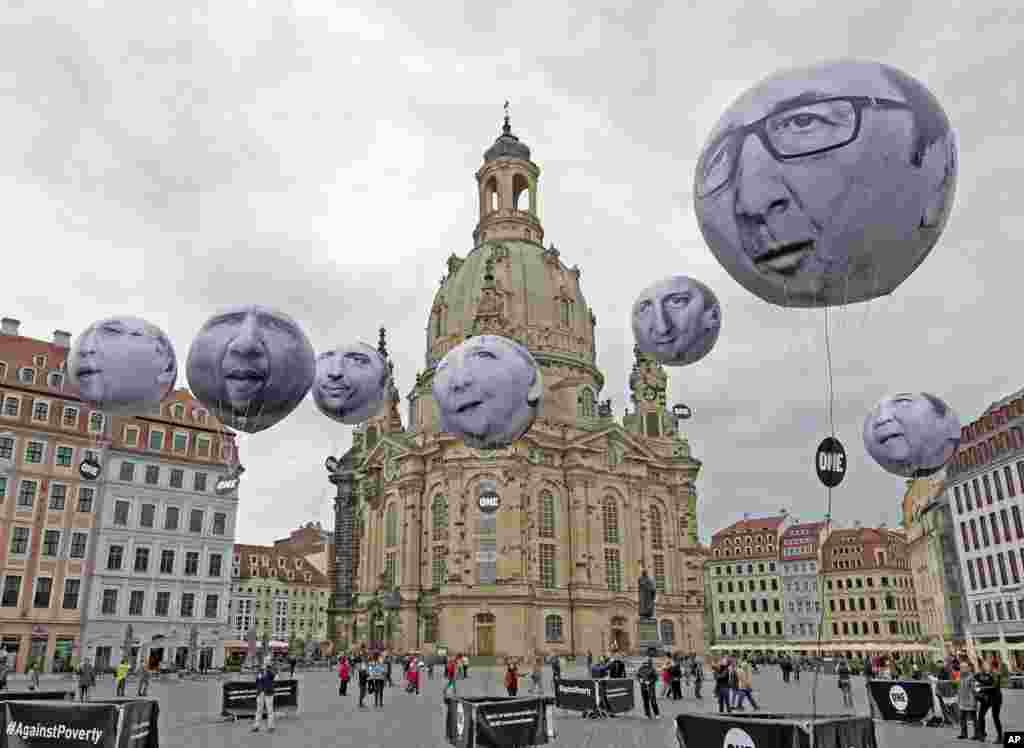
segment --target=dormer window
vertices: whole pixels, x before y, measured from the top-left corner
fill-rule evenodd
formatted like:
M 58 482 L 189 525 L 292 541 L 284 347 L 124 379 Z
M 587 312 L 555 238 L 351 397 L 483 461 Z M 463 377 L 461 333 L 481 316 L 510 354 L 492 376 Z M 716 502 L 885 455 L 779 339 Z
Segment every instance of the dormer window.
M 18 381 L 23 384 L 33 384 L 35 379 L 35 369 L 28 367 L 22 367 L 18 372 Z
M 283 569 L 287 567 L 286 566 L 287 562 L 285 558 L 279 558 L 278 561 L 278 566 Z
M 50 372 L 48 376 L 48 386 L 51 388 L 58 389 L 62 388 L 64 380 L 64 375 L 59 372 Z
M 33 363 L 35 367 L 42 368 L 46 368 L 46 363 L 47 357 L 44 355 L 37 355 L 33 357 Z
M 183 419 L 185 410 L 185 408 L 183 404 L 178 403 L 173 406 L 173 414 L 174 418 L 179 419 Z

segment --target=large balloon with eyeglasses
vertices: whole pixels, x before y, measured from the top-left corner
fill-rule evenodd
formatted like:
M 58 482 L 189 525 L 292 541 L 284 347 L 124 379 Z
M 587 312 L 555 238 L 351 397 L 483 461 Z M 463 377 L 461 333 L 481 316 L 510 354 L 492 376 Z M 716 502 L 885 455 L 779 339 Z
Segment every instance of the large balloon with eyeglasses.
M 187 379 L 192 392 L 224 425 L 249 433 L 261 432 L 279 422 L 294 410 L 310 390 L 315 375 L 315 357 L 312 345 L 297 322 L 285 313 L 259 305 L 244 305 L 224 309 L 206 321 L 191 344 L 187 361 Z
M 943 399 L 928 393 L 899 393 L 882 398 L 866 416 L 863 428 L 863 441 L 868 454 L 887 472 L 906 478 L 918 478 L 930 476 L 942 469 L 955 454 L 961 440 L 961 422 L 954 410 Z
M 439 406 L 442 431 L 459 435 L 467 446 L 487 450 L 507 447 L 528 431 L 542 408 L 543 382 L 539 366 L 525 346 L 508 338 L 492 335 L 480 335 L 469 338 L 448 352 L 439 363 L 434 374 L 432 393 Z
M 941 105 L 922 83 L 894 67 L 870 61 L 840 60 L 789 70 L 768 77 L 740 96 L 718 121 L 699 156 L 694 183 L 695 212 L 705 240 L 720 263 L 747 290 L 766 301 L 784 307 L 826 307 L 868 300 L 892 293 L 924 260 L 940 238 L 953 204 L 958 171 L 955 134 Z
M 78 388 L 81 399 L 93 407 L 112 415 L 128 416 L 145 414 L 174 390 L 178 371 L 176 353 L 170 340 L 161 328 L 141 318 L 130 316 L 119 316 L 104 319 L 91 324 L 75 339 L 68 353 L 67 370 L 70 382 Z

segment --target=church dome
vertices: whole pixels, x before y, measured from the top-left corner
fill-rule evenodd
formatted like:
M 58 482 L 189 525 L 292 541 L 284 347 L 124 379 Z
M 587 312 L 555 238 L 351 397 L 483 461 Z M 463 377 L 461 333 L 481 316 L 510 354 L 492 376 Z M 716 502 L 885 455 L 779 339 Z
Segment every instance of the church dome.
M 492 146 L 485 151 L 484 161 L 488 162 L 503 158 L 513 158 L 530 162 L 531 150 L 512 133 L 508 116 L 506 116 L 502 133 L 496 140 Z

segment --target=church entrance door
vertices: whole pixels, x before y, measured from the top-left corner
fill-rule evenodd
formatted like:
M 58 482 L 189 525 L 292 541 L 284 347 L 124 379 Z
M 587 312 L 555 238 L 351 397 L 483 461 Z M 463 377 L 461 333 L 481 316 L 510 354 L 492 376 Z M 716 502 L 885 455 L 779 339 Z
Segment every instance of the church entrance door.
M 496 625 L 494 614 L 483 613 L 476 616 L 476 629 L 477 651 L 477 656 L 491 656 L 495 655 Z

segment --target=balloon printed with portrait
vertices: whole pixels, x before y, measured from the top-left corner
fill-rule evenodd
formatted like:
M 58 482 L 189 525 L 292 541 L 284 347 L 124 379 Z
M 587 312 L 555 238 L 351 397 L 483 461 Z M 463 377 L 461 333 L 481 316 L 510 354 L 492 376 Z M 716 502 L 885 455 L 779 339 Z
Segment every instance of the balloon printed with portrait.
M 942 399 L 928 393 L 898 393 L 882 399 L 866 416 L 863 428 L 863 441 L 868 454 L 886 471 L 905 478 L 927 477 L 939 471 L 951 460 L 959 445 L 961 437 L 961 423 L 957 414 Z
M 348 425 L 356 425 L 379 413 L 383 405 L 390 373 L 387 364 L 375 348 L 365 343 L 355 343 L 318 354 L 316 361 L 316 371 L 312 390 L 315 404 L 320 412 L 332 419 Z
M 640 293 L 633 304 L 631 318 L 635 342 L 642 352 L 652 355 L 662 364 L 668 366 L 681 366 L 694 363 L 705 357 L 717 342 L 721 327 L 721 307 L 715 294 L 704 283 L 683 275 L 678 275 L 665 278 L 653 284 Z
M 712 131 L 698 159 L 694 185 L 695 212 L 704 238 L 715 256 L 734 279 L 759 298 L 781 307 L 822 307 L 854 303 L 890 294 L 920 265 L 938 242 L 953 204 L 958 171 L 955 134 L 941 105 L 922 83 L 894 67 L 870 61 L 840 60 L 779 72 L 753 86 L 730 106 Z
M 157 405 L 175 389 L 178 370 L 176 353 L 170 340 L 161 328 L 139 317 L 119 316 L 101 320 L 90 325 L 73 342 L 67 357 L 67 371 L 70 383 L 76 387 L 83 401 L 108 414 L 125 416 L 144 414 Z
M 459 435 L 468 446 L 478 449 L 497 449 L 509 446 L 529 430 L 540 411 L 543 397 L 543 382 L 539 366 L 525 346 L 508 338 L 492 335 L 482 335 L 469 338 L 448 352 L 439 363 L 434 375 L 432 392 L 439 406 L 442 431 Z
M 261 432 L 279 422 L 295 409 L 309 391 L 315 375 L 315 356 L 311 343 L 295 320 L 281 311 L 258 305 L 241 305 L 222 310 L 205 322 L 192 342 L 187 361 L 187 378 L 193 394 L 226 426 L 249 433 Z

